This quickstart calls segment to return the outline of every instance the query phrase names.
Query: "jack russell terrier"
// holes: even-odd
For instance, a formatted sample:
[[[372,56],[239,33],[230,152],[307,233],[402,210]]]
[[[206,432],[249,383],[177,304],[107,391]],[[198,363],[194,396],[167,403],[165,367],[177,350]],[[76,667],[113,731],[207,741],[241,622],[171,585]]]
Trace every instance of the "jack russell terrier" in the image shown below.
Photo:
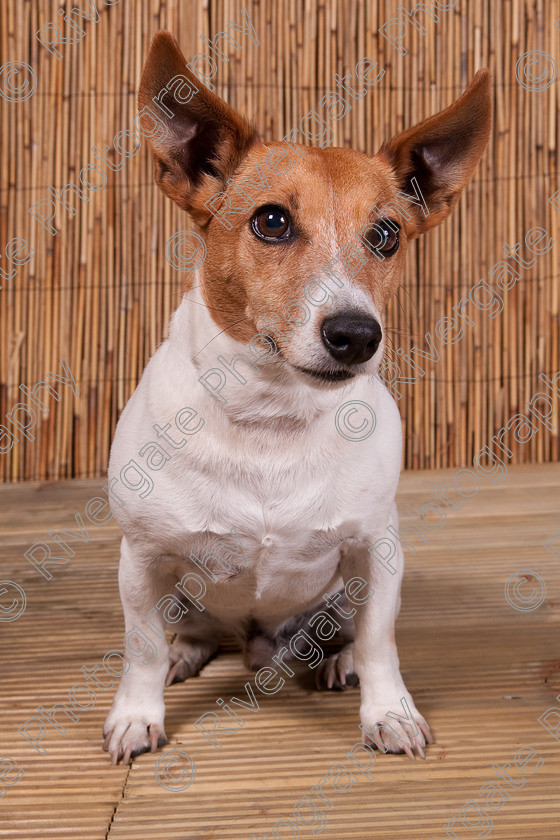
[[[163,31],[154,36],[139,89],[139,108],[160,108],[164,130],[152,132],[151,141],[157,185],[198,223],[204,239],[205,257],[172,319],[169,335],[150,360],[117,425],[110,458],[109,481],[124,476],[139,451],[160,459],[152,490],[111,505],[123,533],[118,577],[131,659],[105,723],[105,746],[115,763],[164,744],[164,685],[196,675],[217,649],[224,632],[239,638],[247,666],[257,670],[290,653],[282,646],[298,629],[309,628],[309,617],[322,603],[359,577],[369,594],[341,620],[348,587],[336,613],[343,646],[318,669],[320,686],[341,688],[360,682],[363,742],[414,757],[433,739],[401,677],[394,633],[404,564],[401,544],[396,546],[394,575],[372,558],[371,545],[399,531],[395,498],[401,463],[401,423],[396,404],[376,374],[384,352],[383,309],[400,284],[408,241],[446,219],[472,175],[489,140],[492,110],[490,73],[482,69],[456,103],[388,142],[372,157],[349,149],[302,147],[291,141],[264,143],[251,124],[201,84],[189,70],[174,37]],[[375,432],[360,440],[341,434],[334,421],[339,407],[349,403],[369,406],[375,417]],[[207,570],[203,603],[187,608],[188,597],[169,596],[178,582],[198,568]],[[182,438],[169,424],[186,405],[200,432]],[[229,360],[227,385],[218,398],[206,384],[218,361]],[[215,552],[233,532],[243,551],[231,550],[225,574]],[[323,300],[300,315],[311,288],[323,290]],[[156,644],[149,646],[140,625],[148,620]],[[299,316],[289,319],[294,303],[300,303]],[[178,634],[169,647],[165,630]]]

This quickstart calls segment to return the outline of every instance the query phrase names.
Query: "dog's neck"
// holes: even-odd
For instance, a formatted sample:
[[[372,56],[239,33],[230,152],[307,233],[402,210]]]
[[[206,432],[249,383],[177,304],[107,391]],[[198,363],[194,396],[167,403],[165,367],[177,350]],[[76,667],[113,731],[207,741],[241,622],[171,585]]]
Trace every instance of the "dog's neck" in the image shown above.
[[[241,360],[236,365],[237,374],[245,379],[246,383],[242,382],[218,360],[218,356],[231,363],[232,359],[240,354],[249,359],[253,359],[246,345],[232,338],[213,321],[201,293],[202,278],[199,274],[171,319],[169,342],[182,361],[190,366],[203,403],[213,409],[219,407],[232,423],[283,428],[306,427],[321,416],[334,410],[344,401],[356,386],[356,380],[329,388],[306,380],[280,357],[276,356],[258,364],[258,371]],[[220,383],[220,375],[209,376],[214,368],[227,378],[219,393],[220,401],[207,389]],[[199,380],[206,377],[208,388]]]

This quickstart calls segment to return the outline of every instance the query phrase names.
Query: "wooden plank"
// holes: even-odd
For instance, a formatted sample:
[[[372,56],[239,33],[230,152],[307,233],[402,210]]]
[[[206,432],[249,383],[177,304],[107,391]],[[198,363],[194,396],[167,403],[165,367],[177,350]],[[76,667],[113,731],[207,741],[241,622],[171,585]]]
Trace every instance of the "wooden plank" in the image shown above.
[[[100,731],[114,692],[98,690],[95,705],[67,725],[65,735],[48,727],[41,756],[16,731],[42,707],[68,701],[68,690],[85,679],[80,667],[98,665],[107,651],[122,646],[123,623],[116,579],[120,533],[114,523],[90,527],[90,538],[49,582],[42,579],[21,553],[45,528],[60,529],[103,485],[97,480],[0,487],[0,537],[5,548],[2,575],[24,586],[29,604],[20,619],[2,626],[0,730],[4,754],[22,763],[26,774],[0,802],[3,813],[0,838],[36,840],[40,837],[133,840],[146,836],[160,840],[228,839],[272,836],[274,822],[292,816],[293,807],[336,763],[348,763],[345,754],[358,739],[359,691],[316,693],[310,671],[302,664],[277,695],[259,697],[260,710],[245,714],[246,725],[225,739],[218,752],[194,729],[193,722],[203,713],[217,709],[215,699],[242,695],[244,684],[251,679],[231,638],[198,677],[166,690],[168,749],[184,750],[196,761],[197,779],[185,792],[164,791],[153,775],[158,754],[137,757],[130,768],[112,767],[100,747]],[[515,753],[523,746],[534,748],[545,763],[519,789],[508,788],[511,798],[491,814],[495,840],[529,836],[535,840],[558,840],[560,743],[537,721],[560,693],[559,633],[560,564],[539,542],[558,529],[558,507],[549,503],[560,491],[559,465],[512,467],[503,486],[486,492],[486,502],[467,517],[461,511],[414,554],[408,553],[397,639],[403,674],[418,706],[432,726],[435,738],[425,762],[378,754],[372,780],[358,772],[350,790],[332,794],[333,808],[325,808],[323,836],[346,840],[444,837],[442,829],[470,799],[483,806],[482,786],[498,779],[492,765],[514,764]],[[538,609],[524,613],[513,609],[503,596],[505,579],[528,563],[547,580],[547,598]],[[400,497],[420,508],[431,485],[440,482],[445,472],[403,474]],[[521,505],[523,481],[528,480],[525,511]],[[301,828],[302,840],[313,836],[310,826]],[[458,824],[458,837],[469,836]]]

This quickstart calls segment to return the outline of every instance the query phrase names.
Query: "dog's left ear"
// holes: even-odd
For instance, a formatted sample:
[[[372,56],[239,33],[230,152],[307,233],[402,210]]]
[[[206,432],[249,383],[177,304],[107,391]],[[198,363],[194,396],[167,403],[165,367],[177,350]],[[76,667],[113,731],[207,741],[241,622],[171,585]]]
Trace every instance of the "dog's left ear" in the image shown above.
[[[491,76],[488,69],[479,71],[468,88],[456,102],[445,110],[415,126],[383,145],[379,154],[387,159],[396,174],[401,190],[412,196],[415,191],[410,179],[415,178],[429,211],[427,217],[420,206],[406,204],[407,210],[414,218],[404,224],[408,235],[413,236],[423,233],[442,222],[452,211],[462,190],[471,178],[489,140],[492,116]]]

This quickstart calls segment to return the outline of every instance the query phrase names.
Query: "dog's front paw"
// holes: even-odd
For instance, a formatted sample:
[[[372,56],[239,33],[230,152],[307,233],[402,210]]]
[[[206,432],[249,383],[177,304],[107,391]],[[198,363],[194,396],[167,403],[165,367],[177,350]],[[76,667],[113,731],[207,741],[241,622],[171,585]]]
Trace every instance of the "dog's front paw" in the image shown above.
[[[160,707],[148,708],[146,704],[140,704],[136,706],[129,705],[119,699],[117,695],[105,723],[103,732],[104,740],[103,749],[109,752],[114,765],[122,756],[123,764],[129,763],[131,758],[149,750],[153,752],[166,743],[166,737],[164,729],[164,707],[162,702]]]
[[[433,737],[425,719],[417,710],[411,696],[407,692],[392,700],[363,704],[361,710],[361,718],[364,743],[369,746],[376,746],[384,752],[399,753],[405,753],[414,761],[416,753],[425,759],[424,749],[427,743],[433,743]]]

